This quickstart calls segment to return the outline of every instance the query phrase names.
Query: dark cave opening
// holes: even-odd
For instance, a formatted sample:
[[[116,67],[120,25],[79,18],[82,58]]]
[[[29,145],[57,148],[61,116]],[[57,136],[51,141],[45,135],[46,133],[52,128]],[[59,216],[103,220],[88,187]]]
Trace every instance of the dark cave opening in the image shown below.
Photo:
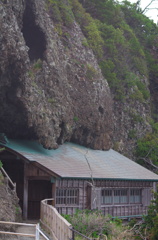
[[[39,59],[43,59],[45,50],[46,50],[46,42],[45,35],[42,31],[38,25],[36,25],[35,16],[34,9],[33,11],[33,6],[27,2],[27,5],[24,13],[23,20],[23,26],[22,31],[26,44],[29,48],[29,50],[28,52],[30,60],[33,61]]]

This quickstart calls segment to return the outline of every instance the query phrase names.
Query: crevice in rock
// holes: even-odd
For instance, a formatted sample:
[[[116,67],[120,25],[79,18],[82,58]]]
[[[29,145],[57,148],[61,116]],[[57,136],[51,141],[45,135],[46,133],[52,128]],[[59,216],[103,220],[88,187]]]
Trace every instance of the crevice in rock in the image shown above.
[[[63,139],[65,131],[65,124],[63,121],[59,126],[61,130],[60,135],[57,140],[57,144],[63,144]]]
[[[102,106],[98,106],[100,107],[98,109],[101,114],[105,113],[104,112],[104,110]]]
[[[22,31],[26,44],[29,48],[29,50],[28,52],[30,60],[33,61],[39,59],[43,59],[45,50],[46,50],[46,42],[45,35],[42,31],[40,27],[36,24],[35,17],[35,13],[31,1],[27,0],[26,2],[26,6],[23,17],[23,26]]]

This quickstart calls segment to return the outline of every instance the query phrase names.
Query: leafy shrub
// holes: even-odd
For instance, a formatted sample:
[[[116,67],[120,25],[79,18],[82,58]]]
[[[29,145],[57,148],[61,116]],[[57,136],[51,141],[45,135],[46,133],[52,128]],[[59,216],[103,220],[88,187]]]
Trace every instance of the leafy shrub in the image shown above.
[[[85,37],[82,41],[82,45],[86,47],[88,47],[89,46],[87,41]]]
[[[151,122],[151,124],[153,132],[151,133],[146,134],[143,138],[138,140],[137,142],[136,153],[137,161],[143,165],[144,165],[144,160],[147,161],[152,161],[153,164],[158,165],[158,123]],[[143,159],[143,163],[142,161]]]
[[[35,61],[28,72],[28,76],[33,80],[34,80],[36,75],[42,68],[42,60],[41,59],[37,59],[39,60]]]
[[[87,70],[86,71],[86,78],[90,80],[93,80],[93,77],[94,79],[97,73],[97,71],[92,65],[88,64],[86,66]]]
[[[102,57],[103,53],[102,46],[103,46],[103,42],[104,42],[101,36],[101,33],[98,28],[95,22],[95,21],[90,18],[90,20],[87,26],[85,26],[85,29],[84,27],[86,33],[87,39],[89,46],[93,49],[94,53],[98,56],[96,57]]]
[[[38,70],[42,68],[42,61],[43,60],[39,59],[34,63],[33,68],[34,70]]]
[[[72,10],[76,20],[80,25],[81,28],[87,39],[88,44],[92,49],[95,54],[98,58],[101,58],[103,54],[103,44],[104,42],[101,36],[101,33],[97,25],[98,21],[96,21],[91,17],[89,13],[87,13],[80,3],[76,0],[70,0],[71,6],[72,6]]]
[[[76,116],[73,117],[74,122],[78,122],[79,118]]]
[[[75,214],[72,216],[68,215],[64,216],[72,225],[77,231],[87,236],[91,237],[95,237],[102,233],[103,234],[110,234],[112,230],[110,224],[110,220],[112,219],[108,216],[105,217],[100,211],[85,210],[81,211],[82,210],[77,210]]]
[[[146,88],[145,83],[144,85],[141,81],[137,81],[136,84],[139,90],[142,94],[144,99],[147,100],[149,98],[150,94],[149,90]]]
[[[53,98],[48,98],[48,103],[54,104],[55,102],[56,104],[56,100]]]
[[[144,120],[142,116],[138,114],[134,113],[131,113],[130,116],[133,121],[133,122],[137,123],[141,123],[145,121]]]
[[[122,221],[119,219],[112,220],[110,216],[104,216],[101,211],[95,210],[77,210],[75,214],[72,216],[68,215],[64,215],[64,216],[68,222],[70,222],[75,229],[76,230],[81,233],[88,237],[93,238],[95,239],[99,237],[99,239],[108,239],[112,240],[116,239],[121,240],[125,239],[128,240],[133,239],[132,237],[132,233],[127,231],[129,230],[128,229],[122,226]],[[83,238],[77,237],[74,239],[79,240]]]
[[[136,88],[135,88],[133,93],[130,94],[130,98],[134,100],[137,100],[142,103],[144,102],[143,94]]]
[[[129,131],[128,136],[131,140],[132,139],[136,138],[137,134],[136,135],[136,130],[133,129]]]
[[[104,60],[100,62],[100,66],[103,74],[107,80],[109,84],[109,86],[114,88],[115,87],[120,86],[120,81],[117,77],[115,72],[114,71],[115,66],[113,62],[110,60]]]
[[[150,206],[148,208],[148,212],[146,216],[144,216],[144,222],[142,226],[142,237],[144,234],[144,239],[157,240],[158,240],[158,193],[156,192],[154,192],[153,195],[154,198],[153,199],[151,202]]]
[[[71,4],[70,6],[69,2],[62,0],[48,0],[47,3],[47,9],[48,9],[51,16],[55,22],[56,23],[58,24],[58,28],[59,28],[59,24],[62,24],[68,27],[71,27],[74,20],[74,16],[71,9]]]
[[[1,169],[3,165],[1,161],[0,162],[0,167]]]

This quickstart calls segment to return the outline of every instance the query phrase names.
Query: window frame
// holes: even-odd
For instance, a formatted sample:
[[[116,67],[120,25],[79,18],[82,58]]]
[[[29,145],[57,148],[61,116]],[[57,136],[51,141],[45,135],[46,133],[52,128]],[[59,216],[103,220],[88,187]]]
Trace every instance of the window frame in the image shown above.
[[[79,204],[79,188],[70,188],[64,187],[66,188],[57,188],[56,191],[56,198],[55,196],[56,201],[56,205],[58,205],[63,206],[61,205],[68,206],[78,206]],[[73,193],[75,194],[72,194]]]
[[[131,188],[130,190],[129,197],[129,203],[132,204],[141,204],[142,202],[142,189],[135,188]],[[138,191],[140,193],[138,195],[134,194],[136,195],[132,195],[131,192],[133,191],[134,192]],[[131,201],[131,199],[133,196],[134,201]],[[135,198],[139,197],[139,201],[137,201],[137,199]]]
[[[109,205],[113,204],[113,193],[112,189],[108,189],[105,188],[101,189],[101,205]],[[111,202],[105,202],[106,198],[106,196],[102,196],[104,195],[102,194],[107,192],[107,194],[108,192],[107,197],[111,197]],[[111,195],[108,194],[111,192]]]
[[[113,201],[114,205],[121,204],[128,204],[129,200],[128,189],[124,188],[120,189],[114,189],[113,192]],[[126,197],[126,201],[122,200],[124,196]],[[126,195],[123,195],[123,192],[126,192]],[[114,201],[117,199],[118,199],[118,202]],[[117,193],[118,191],[119,193],[120,194]],[[115,194],[116,193],[118,194]]]
[[[140,188],[102,188],[101,191],[101,204],[102,206],[109,205],[123,205],[138,204],[142,204],[142,189]],[[106,203],[106,192],[107,193],[112,193],[111,194],[111,201],[108,201],[108,199]],[[139,194],[132,196],[134,197],[134,201],[132,203],[131,199],[132,199],[131,191],[133,191],[133,194],[138,191]],[[115,201],[117,196],[118,193],[118,202]],[[124,195],[123,193],[125,190],[126,194]],[[110,196],[107,194],[107,198],[108,197]],[[139,201],[136,200],[139,199]],[[103,195],[104,193],[105,195]]]

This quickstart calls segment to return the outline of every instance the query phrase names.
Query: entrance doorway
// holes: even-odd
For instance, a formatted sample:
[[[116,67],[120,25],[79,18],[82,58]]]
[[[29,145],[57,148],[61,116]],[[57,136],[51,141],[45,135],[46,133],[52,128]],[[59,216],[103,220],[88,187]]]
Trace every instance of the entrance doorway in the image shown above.
[[[40,217],[40,204],[41,200],[49,198],[52,198],[52,185],[50,181],[46,180],[29,180],[28,183],[28,219],[39,219]]]
[[[19,204],[22,210],[23,216],[23,218],[34,219],[39,219],[40,217],[40,204],[41,200],[45,199],[52,198],[53,186],[51,182],[51,175],[48,175],[50,174],[46,172],[46,170],[40,167],[40,169],[34,162],[29,161],[23,157],[21,155],[4,150],[0,154],[0,158],[3,164],[4,169],[7,173],[13,182],[16,183],[16,189],[17,195],[19,199]]]

